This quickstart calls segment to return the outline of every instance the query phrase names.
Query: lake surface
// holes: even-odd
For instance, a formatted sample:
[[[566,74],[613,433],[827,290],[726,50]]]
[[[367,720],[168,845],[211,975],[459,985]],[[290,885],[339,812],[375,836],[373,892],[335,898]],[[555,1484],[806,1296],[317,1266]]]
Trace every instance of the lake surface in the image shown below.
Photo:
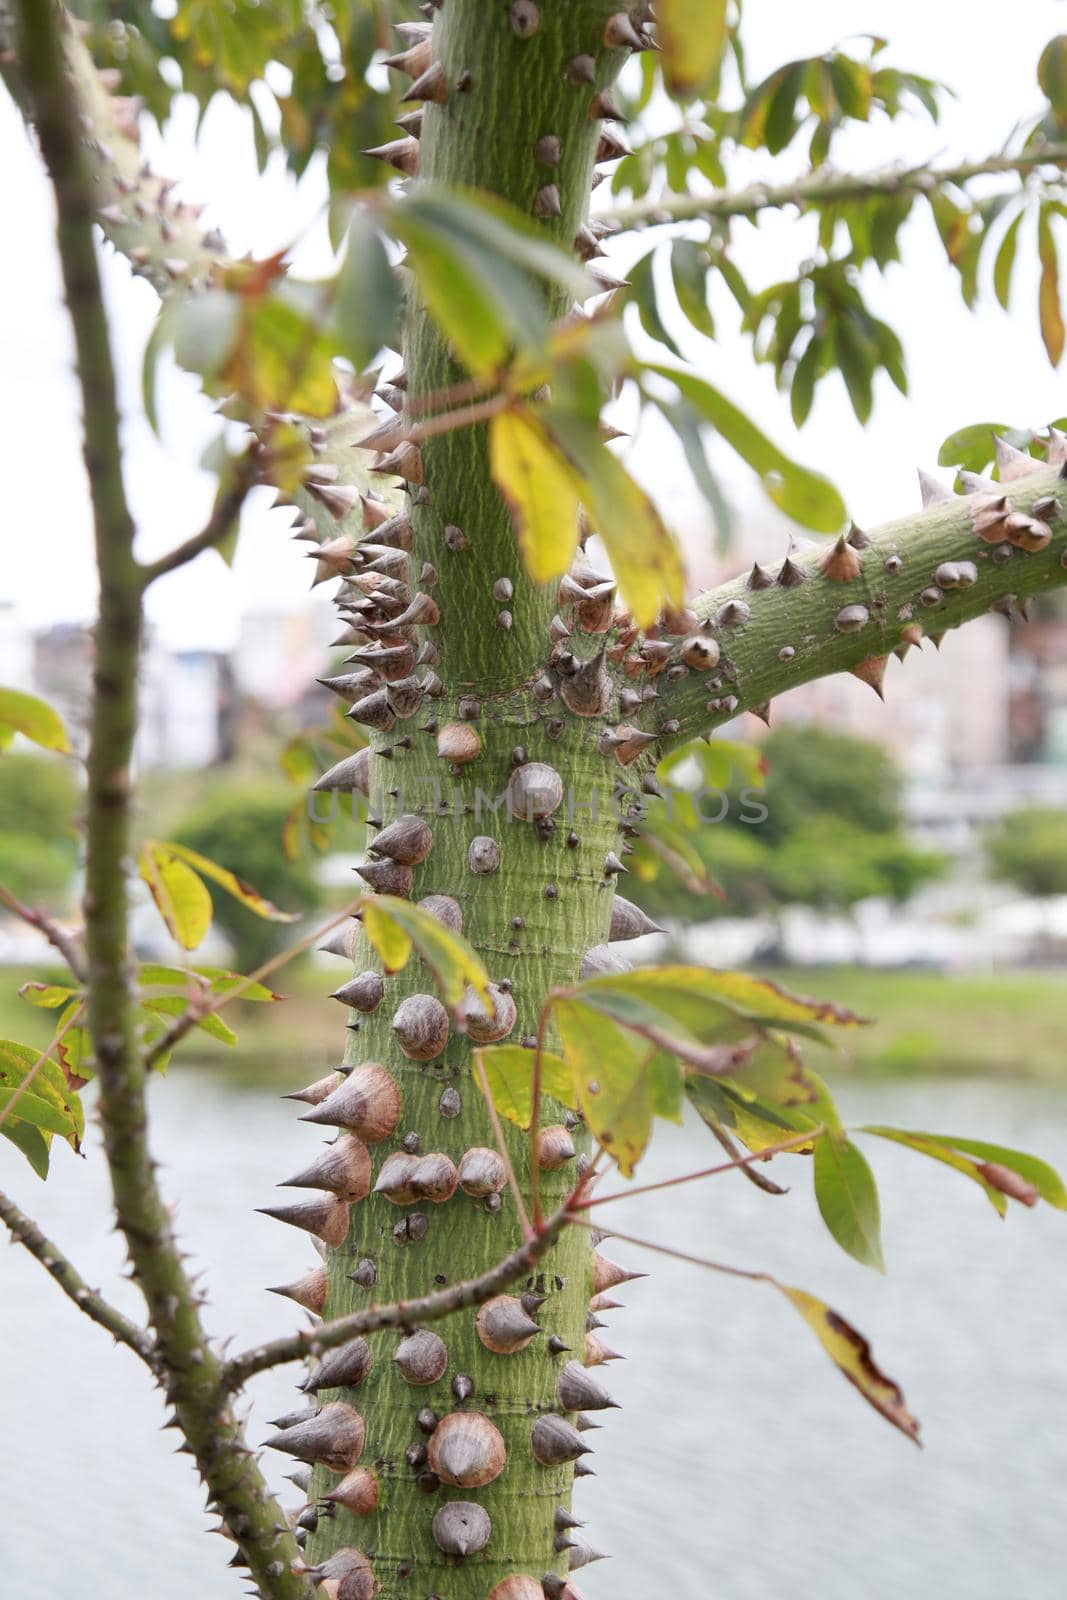
[[[822,1229],[799,1161],[789,1197],[766,1198],[734,1174],[602,1209],[620,1228],[741,1265],[766,1269],[827,1299],[865,1333],[925,1427],[921,1453],[870,1410],[833,1368],[797,1315],[768,1287],[731,1280],[617,1243],[613,1255],[651,1275],[626,1287],[606,1338],[628,1358],[604,1371],[622,1407],[595,1436],[597,1477],[580,1484],[576,1507],[591,1543],[614,1557],[579,1574],[588,1600],[856,1600],[1062,1600],[1067,1549],[1067,1214],[1014,1207],[1001,1223],[974,1185],[901,1149],[869,1140],[865,1145],[881,1182],[888,1275],[880,1278],[842,1256]],[[244,1590],[223,1540],[204,1537],[203,1495],[173,1433],[158,1432],[164,1406],[136,1361],[83,1319],[21,1250],[0,1256],[0,1593],[4,1600],[64,1600],[72,1594],[118,1600],[228,1600]],[[241,1344],[289,1329],[292,1308],[262,1290],[307,1268],[308,1241],[252,1214],[297,1153],[291,1106],[190,1070],[153,1085],[155,1144],[188,1248],[204,1261],[214,1329],[234,1328]],[[996,1139],[1035,1151],[1067,1170],[1067,1092],[1024,1084],[837,1084],[846,1116]],[[53,1179],[41,1186],[6,1148],[0,1155],[0,1183],[34,1213],[90,1280],[136,1314],[137,1296],[119,1279],[121,1252],[108,1223],[101,1156],[92,1144],[85,1163],[57,1150]],[[646,1180],[713,1162],[717,1150],[699,1127],[661,1128],[640,1176]],[[292,1374],[256,1380],[251,1439],[263,1438],[267,1419],[295,1405]],[[280,1488],[285,1464],[265,1462]]]

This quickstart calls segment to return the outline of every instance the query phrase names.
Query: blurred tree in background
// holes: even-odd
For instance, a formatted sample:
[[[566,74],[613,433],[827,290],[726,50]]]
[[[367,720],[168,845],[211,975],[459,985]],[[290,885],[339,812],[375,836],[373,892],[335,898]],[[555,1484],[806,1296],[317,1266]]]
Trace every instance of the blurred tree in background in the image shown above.
[[[700,894],[668,874],[642,886],[639,899],[652,916],[687,920],[775,912],[788,905],[806,905],[827,910],[844,910],[875,896],[902,903],[943,870],[941,857],[911,845],[904,830],[901,775],[891,756],[879,745],[817,726],[785,726],[769,735],[761,748],[766,762],[765,786],[759,790],[737,783],[724,790],[730,806],[721,823],[704,822],[695,829],[691,842],[721,895]],[[704,817],[714,817],[719,809],[708,801],[703,806]],[[758,821],[757,798],[767,815]]]
[[[55,757],[25,753],[7,753],[0,760],[0,878],[16,896],[32,902],[45,897],[66,904],[78,864],[79,836],[75,826],[81,797],[76,773],[70,763]]]
[[[994,876],[1010,883],[1025,894],[1041,898],[1067,894],[1067,815],[1060,809],[1033,807],[1018,810],[995,825],[986,835],[986,848],[991,870]]]

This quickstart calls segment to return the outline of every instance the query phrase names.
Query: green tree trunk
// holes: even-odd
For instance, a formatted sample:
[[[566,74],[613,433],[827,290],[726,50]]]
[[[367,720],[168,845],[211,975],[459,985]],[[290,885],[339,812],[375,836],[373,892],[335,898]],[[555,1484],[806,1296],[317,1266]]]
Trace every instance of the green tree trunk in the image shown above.
[[[524,575],[507,511],[489,477],[486,430],[475,426],[426,440],[408,486],[415,543],[409,567],[440,612],[439,622],[397,634],[415,638],[442,687],[387,730],[371,728],[370,809],[386,823],[401,815],[424,817],[432,828],[432,849],[413,870],[410,897],[448,896],[442,914],[456,916],[495,983],[507,985],[516,1013],[506,1038],[532,1044],[543,999],[553,985],[575,981],[584,953],[608,938],[620,837],[610,768],[597,747],[603,719],[574,715],[541,681],[549,659],[556,584],[536,589]],[[512,1574],[526,1574],[529,1594],[540,1594],[542,1574],[565,1575],[568,1511],[575,1468],[566,1434],[556,1464],[539,1463],[530,1442],[535,1423],[545,1415],[577,1420],[556,1389],[566,1363],[582,1362],[594,1263],[587,1232],[569,1228],[509,1305],[523,1347],[504,1354],[481,1342],[474,1310],[453,1314],[424,1335],[433,1382],[413,1384],[395,1358],[401,1341],[392,1333],[370,1337],[371,1368],[356,1387],[320,1391],[317,1398],[353,1405],[366,1423],[360,1466],[377,1477],[378,1507],[359,1516],[341,1504],[319,1520],[306,1545],[309,1564],[352,1546],[368,1555],[382,1594],[398,1600],[481,1600]],[[585,216],[600,128],[595,101],[628,53],[602,43],[610,6],[602,0],[548,0],[539,7],[450,0],[435,17],[432,51],[443,72],[445,100],[425,102],[420,152],[421,176],[495,192],[541,220],[550,237],[569,244]],[[403,1300],[484,1272],[520,1241],[516,1205],[497,1172],[492,1193],[397,1203],[375,1191],[352,1207],[347,1241],[327,1254],[326,1316],[333,1317],[379,1301]],[[416,1006],[441,1021],[429,974],[416,961],[384,983],[384,998],[372,1013],[352,1012],[346,1064],[380,1063],[399,1086],[402,1108],[394,1130],[371,1149],[375,1177],[397,1152],[441,1153],[460,1169],[466,1151],[495,1148],[487,1107],[472,1077],[472,1042],[456,1031],[426,1060],[412,1059],[399,1047],[393,1026]],[[428,315],[412,310],[406,352],[408,402],[462,380]],[[498,1476],[466,1486],[448,1481],[447,1435],[463,1432],[507,1456]],[[558,774],[564,797],[550,818],[508,818],[508,805],[539,762]],[[587,1142],[574,1130],[575,1157],[541,1177],[545,1208],[563,1199]],[[529,1141],[511,1127],[506,1136],[520,1187],[529,1194]],[[492,1528],[485,1547],[458,1555],[440,1546],[479,1542],[487,1527],[477,1512],[440,1513],[455,1502],[481,1507]],[[380,972],[380,964],[362,933],[356,939],[356,972]],[[319,1463],[312,1482],[313,1505],[338,1484],[337,1474]],[[562,1124],[562,1108],[546,1104],[544,1121]],[[497,1463],[482,1468],[451,1475],[481,1480]],[[540,1331],[522,1333],[526,1311]],[[375,1492],[362,1476],[356,1493]]]

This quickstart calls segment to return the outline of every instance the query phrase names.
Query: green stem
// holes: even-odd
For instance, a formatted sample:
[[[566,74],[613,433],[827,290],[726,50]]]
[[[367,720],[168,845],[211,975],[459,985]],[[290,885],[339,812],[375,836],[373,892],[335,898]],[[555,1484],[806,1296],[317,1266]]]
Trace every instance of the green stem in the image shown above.
[[[663,194],[609,210],[605,215],[624,230],[691,220],[710,220],[736,217],[751,218],[766,210],[795,206],[801,210],[891,196],[929,194],[948,185],[963,185],[978,177],[1014,174],[1023,175],[1048,165],[1062,172],[1067,166],[1067,144],[1056,144],[1025,150],[1014,155],[994,154],[982,159],[943,166],[893,167],[852,174],[823,169],[777,184],[753,184],[739,190],[716,190],[703,194]]]

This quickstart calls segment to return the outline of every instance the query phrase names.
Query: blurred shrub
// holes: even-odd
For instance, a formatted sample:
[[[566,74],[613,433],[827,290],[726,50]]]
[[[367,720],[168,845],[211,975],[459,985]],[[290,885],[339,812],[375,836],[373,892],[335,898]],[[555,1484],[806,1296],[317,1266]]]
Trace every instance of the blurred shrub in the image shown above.
[[[74,766],[62,758],[10,752],[0,757],[0,880],[18,897],[32,902],[47,900],[51,906],[66,899],[77,869],[79,842],[76,822],[81,796]]]
[[[322,902],[323,894],[314,874],[314,864],[308,857],[288,858],[281,847],[282,832],[293,803],[290,788],[260,779],[218,777],[169,830],[169,837],[194,849],[237,874],[284,911],[312,913]],[[235,958],[240,971],[248,973],[295,938],[291,927],[261,920],[222,891],[211,887],[216,921],[235,946]]]
[[[636,896],[651,914],[697,921],[719,915],[741,916],[770,912],[796,903],[828,910],[843,910],[873,896],[902,902],[943,870],[942,857],[914,848],[903,831],[900,772],[886,750],[872,742],[810,726],[781,728],[768,736],[761,748],[767,767],[765,787],[757,793],[768,814],[760,823],[740,820],[753,815],[752,800],[742,801],[739,782],[722,823],[699,825],[690,840],[722,893],[718,900],[693,894],[667,870],[640,886]]]
[[[1067,813],[1059,809],[1032,807],[1018,810],[1002,820],[987,832],[985,845],[993,876],[1011,883],[1024,893],[1038,897],[1067,894]]]

